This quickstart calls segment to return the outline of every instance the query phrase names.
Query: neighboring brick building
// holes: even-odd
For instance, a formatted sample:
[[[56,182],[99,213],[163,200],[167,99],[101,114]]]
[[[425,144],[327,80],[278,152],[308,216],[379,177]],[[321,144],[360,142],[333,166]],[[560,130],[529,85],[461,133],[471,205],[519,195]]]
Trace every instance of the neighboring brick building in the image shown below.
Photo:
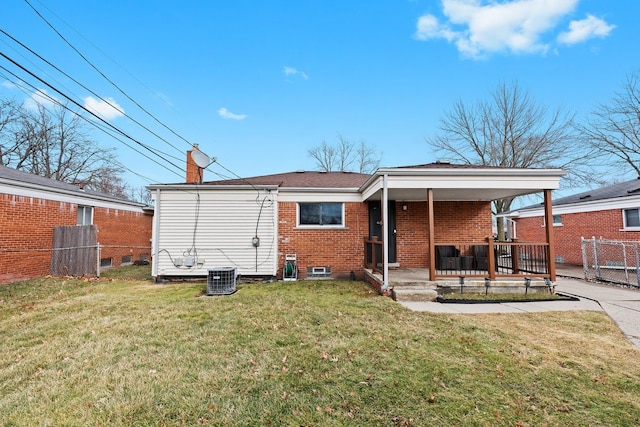
[[[581,243],[581,238],[601,238],[613,240],[640,241],[640,179],[632,180],[553,200],[553,225],[555,237],[556,261],[569,264],[582,265],[583,261]],[[514,236],[520,241],[537,241],[545,234],[543,209],[539,204],[514,210],[504,215],[515,222]]]
[[[564,172],[554,169],[516,169],[466,166],[443,163],[380,169],[371,175],[345,172],[317,172],[301,171],[239,179],[201,182],[202,174],[193,171],[194,165],[187,155],[187,183],[150,185],[155,202],[152,275],[157,279],[174,276],[203,276],[216,267],[226,266],[234,268],[241,276],[283,277],[286,255],[295,255],[299,279],[312,277],[361,278],[365,276],[365,263],[403,268],[430,268],[431,277],[435,276],[433,254],[436,245],[456,245],[461,257],[471,258],[473,245],[487,245],[492,236],[491,203],[494,199],[544,191],[546,197],[556,187]],[[377,262],[370,262],[375,250]]]
[[[97,228],[97,241],[102,247],[100,255],[103,266],[116,266],[143,258],[150,259],[150,242],[152,223],[152,211],[147,211],[142,204],[91,191],[84,191],[77,186],[30,174],[0,165],[0,283],[4,283],[48,275],[50,271],[54,227],[94,224]]]

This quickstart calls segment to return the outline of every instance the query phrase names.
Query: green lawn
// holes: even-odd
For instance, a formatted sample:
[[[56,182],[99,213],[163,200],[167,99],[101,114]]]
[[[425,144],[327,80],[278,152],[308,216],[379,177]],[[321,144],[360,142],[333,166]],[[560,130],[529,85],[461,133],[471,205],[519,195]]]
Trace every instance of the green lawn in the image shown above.
[[[148,269],[111,271],[101,280],[44,279],[0,286],[0,426],[130,426],[195,425],[228,426],[611,426],[640,425],[640,351],[629,343],[605,314],[598,312],[556,312],[535,314],[449,315],[410,312],[387,297],[380,297],[360,282],[312,281],[241,285],[233,296],[203,297],[204,283],[160,284],[120,277],[148,277]]]

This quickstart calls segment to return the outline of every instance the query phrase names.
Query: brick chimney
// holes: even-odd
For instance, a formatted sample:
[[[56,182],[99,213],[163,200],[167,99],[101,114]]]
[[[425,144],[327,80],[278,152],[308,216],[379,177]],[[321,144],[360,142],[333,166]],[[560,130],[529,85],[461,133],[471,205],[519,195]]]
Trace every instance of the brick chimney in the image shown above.
[[[203,176],[203,169],[199,168],[191,156],[192,150],[187,150],[186,167],[186,183],[201,183]],[[197,144],[193,146],[196,151],[198,148]]]

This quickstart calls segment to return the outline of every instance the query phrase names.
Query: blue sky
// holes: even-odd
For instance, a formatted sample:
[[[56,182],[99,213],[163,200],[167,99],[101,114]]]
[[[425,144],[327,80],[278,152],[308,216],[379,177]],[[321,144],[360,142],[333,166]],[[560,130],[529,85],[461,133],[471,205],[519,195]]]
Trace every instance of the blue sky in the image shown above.
[[[119,108],[119,112],[24,51],[5,35],[0,33],[0,50],[136,139],[165,154],[181,166],[190,143],[196,143],[225,169],[214,163],[205,174],[205,180],[219,179],[220,175],[251,176],[315,168],[306,151],[324,142],[336,144],[339,135],[352,142],[364,141],[382,153],[382,166],[401,166],[433,162],[439,157],[430,151],[424,139],[437,133],[440,117],[458,100],[471,104],[487,98],[500,82],[516,82],[541,105],[575,112],[579,119],[612,97],[628,75],[639,69],[640,5],[637,1],[559,0],[482,1],[478,0],[283,1],[217,1],[113,0],[104,2],[65,0],[3,0],[0,28]],[[103,147],[117,147],[120,162],[146,179],[127,172],[126,179],[133,184],[181,182],[183,172],[171,172],[96,130],[92,135]],[[16,79],[0,68],[0,98],[12,97],[28,103],[35,95],[16,86]],[[29,3],[109,79],[156,118],[151,118],[79,57],[30,7]],[[0,64],[56,98],[62,97],[0,57]],[[122,115],[122,111],[160,135],[161,140]],[[178,138],[155,119],[185,139]]]

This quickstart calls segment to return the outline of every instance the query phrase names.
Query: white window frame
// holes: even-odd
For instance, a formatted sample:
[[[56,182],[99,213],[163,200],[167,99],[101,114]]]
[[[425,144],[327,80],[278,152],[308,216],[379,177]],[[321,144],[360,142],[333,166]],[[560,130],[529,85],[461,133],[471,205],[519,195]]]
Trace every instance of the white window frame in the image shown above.
[[[560,214],[554,214],[552,215],[553,225],[555,227],[559,227],[563,226],[562,217],[562,215]],[[546,225],[546,217],[543,216],[542,219],[543,217],[542,227],[545,227]],[[559,220],[559,222],[556,222],[556,218],[560,219]]]
[[[311,228],[322,229],[341,229],[345,228],[345,202],[298,202],[296,205],[296,228],[303,228],[307,229]],[[307,205],[314,204],[322,205],[325,204],[341,204],[341,224],[300,224],[300,205],[303,204]]]
[[[628,208],[626,209],[622,209],[623,229],[624,230],[640,231],[640,224],[636,226],[629,226],[627,223],[627,216],[626,212],[629,211],[637,211],[640,218],[640,208]]]
[[[92,206],[78,205],[77,210],[77,220],[76,225],[80,226],[89,225],[93,225],[93,218],[94,210]],[[89,214],[88,223],[86,223],[87,217],[87,210]]]

